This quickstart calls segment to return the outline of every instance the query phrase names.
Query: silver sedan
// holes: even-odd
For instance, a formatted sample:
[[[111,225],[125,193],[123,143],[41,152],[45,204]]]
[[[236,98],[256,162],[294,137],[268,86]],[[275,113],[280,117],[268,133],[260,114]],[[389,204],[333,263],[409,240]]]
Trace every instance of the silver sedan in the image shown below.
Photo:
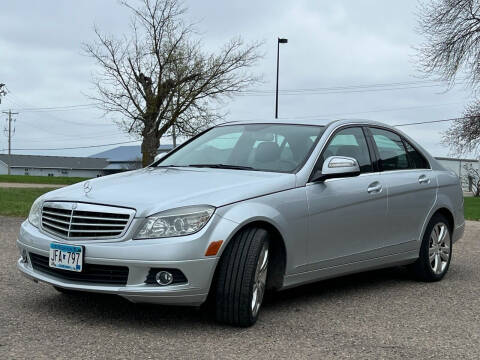
[[[284,289],[345,274],[398,265],[407,265],[418,279],[425,281],[440,281],[448,271],[454,242],[463,236],[464,226],[462,190],[457,176],[443,167],[412,139],[392,127],[377,122],[341,120],[327,124],[275,122],[249,123],[234,122],[216,126],[189,140],[147,168],[91,180],[47,193],[34,202],[28,219],[22,224],[17,242],[20,253],[18,269],[29,278],[53,285],[60,292],[75,293],[81,291],[117,294],[134,302],[199,306],[207,301],[213,306],[217,321],[247,327],[256,322],[265,292]]]

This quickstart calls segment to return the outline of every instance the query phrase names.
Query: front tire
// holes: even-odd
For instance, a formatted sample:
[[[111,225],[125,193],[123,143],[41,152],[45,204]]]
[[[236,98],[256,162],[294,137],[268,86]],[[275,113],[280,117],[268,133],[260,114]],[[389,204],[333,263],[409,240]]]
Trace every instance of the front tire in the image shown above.
[[[220,260],[216,285],[215,304],[216,319],[220,322],[238,326],[252,326],[258,318],[260,308],[262,303],[266,285],[269,255],[269,235],[267,231],[261,228],[251,227],[240,231],[229,243]]]
[[[422,242],[419,257],[415,263],[411,265],[411,269],[416,277],[421,281],[432,282],[441,280],[448,271],[452,255],[452,248],[451,231],[446,218],[440,214],[436,214],[431,219],[426,229]]]

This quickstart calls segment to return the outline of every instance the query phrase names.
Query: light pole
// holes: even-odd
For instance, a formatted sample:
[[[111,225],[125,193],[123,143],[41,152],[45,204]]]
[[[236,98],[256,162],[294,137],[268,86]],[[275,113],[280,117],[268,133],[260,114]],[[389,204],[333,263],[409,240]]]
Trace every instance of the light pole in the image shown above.
[[[278,119],[278,91],[279,73],[279,47],[281,43],[284,44],[288,43],[288,39],[284,38],[278,38],[277,47],[277,65],[276,84],[276,94],[275,113],[275,119]]]

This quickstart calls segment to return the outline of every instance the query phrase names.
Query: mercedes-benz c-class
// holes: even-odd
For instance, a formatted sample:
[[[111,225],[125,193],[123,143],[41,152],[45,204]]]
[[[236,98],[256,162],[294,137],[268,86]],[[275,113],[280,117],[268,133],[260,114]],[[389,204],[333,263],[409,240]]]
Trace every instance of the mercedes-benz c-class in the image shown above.
[[[439,281],[447,274],[452,256],[452,245],[463,235],[464,225],[462,190],[457,175],[444,168],[417,143],[397,129],[377,122],[340,120],[324,125],[318,122],[295,123],[266,121],[261,123],[235,122],[218,125],[189,140],[146,168],[90,180],[47,193],[34,202],[27,220],[21,226],[17,242],[20,253],[18,269],[29,278],[52,285],[60,292],[76,293],[80,291],[116,294],[134,302],[198,306],[209,300],[218,321],[241,326],[249,326],[256,322],[266,290],[274,291],[351,273],[400,265],[406,265],[417,278],[426,281]]]

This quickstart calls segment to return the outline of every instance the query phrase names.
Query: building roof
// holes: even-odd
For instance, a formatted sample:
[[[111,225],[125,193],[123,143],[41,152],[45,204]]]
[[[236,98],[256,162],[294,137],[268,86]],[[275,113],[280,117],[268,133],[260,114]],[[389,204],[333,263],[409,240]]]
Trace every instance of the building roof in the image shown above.
[[[458,158],[440,157],[435,157],[435,159],[440,160],[451,161],[455,161],[472,162],[477,162],[480,160],[476,159],[466,159]]]
[[[106,158],[110,162],[141,162],[142,157],[141,150],[141,146],[137,145],[132,146],[121,146],[108,150],[93,155],[90,157],[102,158]],[[166,144],[164,145],[160,145],[157,152],[166,152],[170,151],[174,146],[170,144]]]
[[[0,161],[11,167],[28,168],[47,168],[51,169],[55,168],[66,169],[86,169],[97,170],[104,169],[108,164],[105,158],[82,157],[43,156],[39,155],[19,155],[13,154],[9,156],[8,154],[0,154]]]
[[[118,162],[117,163],[113,162],[114,163],[110,163],[106,168],[105,166],[104,170],[128,170],[125,167],[125,166]]]

